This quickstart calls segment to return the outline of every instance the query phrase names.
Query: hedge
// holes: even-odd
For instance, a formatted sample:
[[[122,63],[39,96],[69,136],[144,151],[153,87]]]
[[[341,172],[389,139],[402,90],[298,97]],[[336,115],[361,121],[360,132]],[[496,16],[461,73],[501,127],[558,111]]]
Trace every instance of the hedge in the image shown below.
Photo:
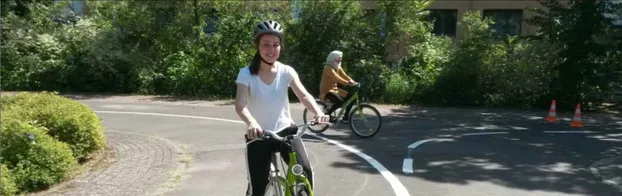
[[[4,112],[2,116],[2,127],[1,134],[2,138],[1,149],[2,162],[10,169],[15,183],[20,191],[33,191],[50,186],[63,180],[72,170],[77,164],[76,160],[73,156],[70,148],[67,144],[56,140],[52,137],[46,134],[47,130],[43,127],[36,126],[30,123],[13,118],[13,115]]]
[[[1,177],[0,181],[1,185],[0,187],[2,195],[7,196],[13,196],[18,190],[14,181],[14,180],[13,176],[8,168],[3,164],[1,164],[1,169],[0,173]]]
[[[94,153],[105,145],[105,139],[100,118],[87,106],[76,101],[52,93],[42,92],[37,93],[22,93],[2,99],[2,111],[11,111],[16,118],[26,121],[32,121],[38,125],[48,129],[48,134],[57,139],[70,145],[73,156],[79,161],[87,160]]]
[[[9,195],[42,190],[54,185],[70,177],[80,162],[86,160],[97,151],[103,149],[105,143],[105,139],[101,122],[94,112],[85,105],[73,100],[65,98],[54,93],[39,92],[35,93],[21,93],[14,95],[2,96],[1,134],[0,159],[2,170],[3,195]]]

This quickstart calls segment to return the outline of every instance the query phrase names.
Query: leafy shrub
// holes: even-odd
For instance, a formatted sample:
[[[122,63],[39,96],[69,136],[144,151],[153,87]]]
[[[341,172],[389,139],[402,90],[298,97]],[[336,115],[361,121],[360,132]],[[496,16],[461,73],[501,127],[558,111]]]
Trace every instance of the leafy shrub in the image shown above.
[[[368,101],[373,100],[382,101],[383,98],[385,98],[386,85],[388,81],[390,73],[390,69],[383,64],[381,62],[379,58],[372,58],[368,59],[359,60],[353,67],[345,66],[344,69],[354,80],[361,83],[360,94],[360,98]]]
[[[3,98],[2,110],[14,113],[15,117],[21,120],[32,122],[49,130],[49,135],[57,139],[70,145],[72,151],[75,158],[81,161],[87,159],[96,151],[102,149],[105,144],[105,138],[103,132],[103,127],[99,118],[89,107],[73,100],[50,93],[21,93],[16,95]]]
[[[383,98],[383,102],[396,104],[397,103],[403,103],[407,102],[415,91],[415,87],[402,73],[398,71],[393,71],[389,76],[388,83],[387,81],[385,93]]]
[[[354,70],[361,68],[366,69],[367,65],[361,65],[361,62],[369,61],[378,58],[376,57],[384,51],[379,50],[380,46],[378,41],[371,39],[364,40],[364,38],[377,37],[377,34],[369,32],[379,32],[378,29],[374,29],[372,25],[367,25],[360,21],[369,21],[374,20],[371,15],[365,16],[359,2],[350,0],[351,1],[296,1],[299,10],[298,17],[285,25],[286,38],[288,44],[286,49],[282,50],[283,56],[283,61],[292,65],[297,71],[302,82],[311,94],[317,96],[319,93],[319,85],[325,60],[331,51],[338,50],[343,51],[343,58],[342,65],[347,74],[351,76],[355,75]],[[365,80],[357,76],[352,78],[357,81],[363,81]],[[374,62],[381,66],[380,62]],[[367,70],[359,70],[363,73]],[[367,81],[368,84],[373,81]]]
[[[549,92],[548,84],[553,77],[551,71],[556,59],[556,49],[551,45],[541,41],[510,36],[502,37],[493,35],[490,27],[492,21],[481,18],[479,11],[465,13],[459,24],[464,33],[462,38],[454,43],[455,48],[451,51],[449,61],[441,60],[444,64],[438,77],[434,82],[430,89],[425,90],[421,99],[426,103],[430,103],[446,105],[493,106],[533,107],[539,100]]]
[[[2,195],[7,196],[11,196],[15,195],[18,191],[17,187],[15,183],[14,178],[11,172],[6,166],[6,165],[0,163],[1,165],[1,170],[0,172],[1,178],[0,182],[1,190]]]
[[[52,137],[46,134],[47,129],[33,125],[26,121],[21,121],[15,118],[16,116],[11,112],[3,111],[2,120],[1,139],[1,150],[2,162],[11,170],[14,181],[20,191],[32,191],[47,187],[59,182],[68,176],[77,163],[69,146],[65,143],[56,140]]]

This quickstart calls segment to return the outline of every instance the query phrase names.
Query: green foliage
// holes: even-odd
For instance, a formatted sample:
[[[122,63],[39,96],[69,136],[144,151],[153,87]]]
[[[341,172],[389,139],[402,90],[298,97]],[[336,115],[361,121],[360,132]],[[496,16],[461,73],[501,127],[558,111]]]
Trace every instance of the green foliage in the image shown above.
[[[2,164],[7,166],[11,171],[10,175],[12,176],[17,187],[21,192],[33,191],[48,187],[59,182],[68,176],[77,163],[69,146],[65,143],[56,140],[52,137],[46,134],[47,130],[43,127],[36,126],[27,121],[20,120],[10,113],[15,111],[7,111],[3,110],[1,136]]]
[[[359,21],[369,21],[374,20],[369,16],[364,15],[359,1],[304,1],[296,2],[299,9],[298,18],[286,25],[285,29],[287,44],[283,51],[285,54],[283,56],[284,62],[293,66],[298,72],[302,82],[310,93],[317,96],[319,93],[319,83],[321,79],[321,74],[327,57],[331,51],[338,50],[344,52],[342,65],[347,72],[359,62],[363,60],[370,60],[378,57],[381,53],[377,50],[380,42],[374,42],[373,39],[367,39],[371,34],[368,32],[379,32],[370,25]]]
[[[551,63],[555,62],[555,54],[556,48],[544,42],[508,36],[501,39],[493,35],[490,27],[492,21],[482,18],[479,12],[466,12],[459,24],[463,32],[463,38],[457,41],[452,52],[444,54],[451,54],[449,61],[441,61],[446,63],[439,77],[431,88],[425,91],[420,100],[426,103],[448,105],[496,106],[531,107],[550,91],[547,85],[551,80]]]
[[[14,96],[3,97],[2,102],[2,111],[7,113],[6,115],[10,116],[26,122],[31,122],[38,126],[45,127],[48,131],[49,135],[58,140],[69,144],[73,155],[76,159],[82,161],[87,159],[97,151],[102,149],[105,144],[105,138],[99,117],[87,106],[73,100],[49,93],[22,93]]]
[[[360,93],[367,101],[405,104],[418,103],[452,105],[531,107],[535,106],[548,107],[552,99],[563,100],[560,109],[573,108],[576,103],[601,102],[611,95],[616,82],[614,71],[621,71],[622,45],[620,30],[611,27],[610,20],[602,16],[601,12],[619,13],[620,7],[612,6],[609,1],[585,1],[571,0],[569,6],[564,7],[555,0],[541,0],[546,9],[536,10],[536,14],[526,21],[541,28],[536,36],[500,36],[491,34],[492,21],[484,20],[478,12],[467,12],[459,19],[462,35],[456,39],[431,34],[433,26],[425,9],[434,1],[424,0],[392,1],[382,0],[374,1],[376,9],[364,10],[360,1],[205,1],[88,1],[88,15],[77,18],[61,11],[70,1],[55,5],[47,1],[31,1],[23,6],[10,1],[2,1],[2,61],[3,89],[8,90],[39,90],[160,94],[209,98],[233,98],[235,91],[234,81],[240,68],[247,65],[256,51],[250,40],[253,26],[261,20],[272,19],[284,24],[286,38],[281,55],[281,61],[294,67],[309,92],[317,97],[322,68],[327,55],[334,50],[344,51],[343,67],[348,74],[364,85]],[[291,18],[292,4],[298,9],[298,18]]]
[[[619,66],[611,66],[611,62],[618,65],[620,58],[612,54],[619,42],[611,41],[603,41],[613,38],[606,33],[612,30],[611,19],[606,18],[602,13],[610,13],[621,10],[619,5],[615,7],[611,1],[592,1],[570,0],[566,6],[557,0],[543,0],[542,4],[546,6],[547,10],[535,10],[535,16],[527,21],[541,28],[536,36],[560,49],[558,55],[559,61],[552,65],[557,77],[549,84],[552,90],[550,98],[564,100],[565,104],[560,106],[570,109],[579,103],[585,103],[589,101],[599,102],[604,101],[592,95],[597,94],[612,94],[611,83],[614,81],[610,73],[619,68]]]
[[[1,170],[0,171],[0,176],[1,174],[0,181],[1,186],[0,190],[3,196],[11,196],[15,195],[18,191],[17,187],[15,183],[13,175],[6,165],[0,163]]]
[[[386,85],[389,80],[389,78],[391,71],[387,66],[383,64],[379,58],[367,60],[360,60],[355,63],[353,67],[346,67],[343,69],[348,69],[347,72],[352,78],[361,83],[360,94],[362,99],[367,101],[374,100],[372,101],[382,102],[385,98],[387,96],[386,91]]]

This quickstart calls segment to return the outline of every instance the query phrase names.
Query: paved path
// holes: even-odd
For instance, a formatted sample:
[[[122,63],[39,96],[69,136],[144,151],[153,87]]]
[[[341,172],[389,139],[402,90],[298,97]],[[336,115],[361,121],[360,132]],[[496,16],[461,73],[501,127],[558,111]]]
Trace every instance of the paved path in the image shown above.
[[[622,156],[616,156],[614,157],[607,158],[593,164],[590,169],[606,183],[616,188],[622,192]]]
[[[168,188],[175,185],[175,177],[183,172],[183,164],[182,159],[183,151],[177,146],[166,140],[146,135],[108,130],[105,133],[107,137],[107,144],[112,150],[112,156],[105,159],[101,159],[103,167],[96,167],[91,171],[86,172],[56,190],[45,193],[45,195],[56,196],[111,195],[127,196],[140,195],[158,195],[168,190]]]
[[[354,137],[344,125],[328,131],[322,136],[361,151],[378,161],[387,171],[382,174],[362,158],[343,148],[312,137],[305,138],[308,151],[317,176],[317,195],[396,195],[394,189],[385,174],[392,174],[400,184],[405,186],[409,193],[401,195],[559,195],[621,195],[590,172],[589,166],[602,159],[622,154],[621,118],[613,116],[596,117],[584,115],[585,129],[571,129],[567,126],[572,114],[558,114],[564,121],[550,125],[541,119],[547,111],[528,112],[505,110],[484,110],[384,107],[380,111],[385,115],[383,131],[375,138],[365,140]],[[199,102],[161,102],[111,99],[81,100],[95,109],[110,129],[165,138],[177,144],[186,146],[192,158],[190,168],[184,173],[178,186],[170,190],[166,195],[240,195],[246,187],[246,175],[242,137],[244,126],[236,122],[238,118],[231,105]],[[403,159],[407,156],[408,146],[418,141],[435,138],[447,138],[445,142],[430,142],[421,145],[411,151],[413,174],[403,174]],[[292,105],[292,112],[296,121],[300,123],[301,105]],[[508,134],[460,136],[467,133],[506,132]],[[585,133],[554,133],[545,131],[590,131]],[[171,113],[178,116],[165,116]]]

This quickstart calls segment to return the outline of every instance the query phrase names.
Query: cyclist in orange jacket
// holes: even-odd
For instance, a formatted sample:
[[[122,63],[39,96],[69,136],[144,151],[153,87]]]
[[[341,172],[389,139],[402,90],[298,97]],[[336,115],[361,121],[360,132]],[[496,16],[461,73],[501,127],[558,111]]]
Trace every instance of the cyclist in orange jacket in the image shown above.
[[[329,101],[334,104],[328,109],[327,114],[330,114],[343,105],[345,97],[347,97],[348,93],[347,91],[339,88],[337,84],[352,86],[357,83],[353,79],[344,72],[341,65],[343,54],[344,53],[340,51],[336,50],[330,53],[327,58],[325,64],[323,71],[322,78],[320,84],[320,92],[319,99],[325,102]],[[342,120],[343,123],[348,123],[347,119],[350,111],[353,105],[351,104],[346,107],[346,110]]]

